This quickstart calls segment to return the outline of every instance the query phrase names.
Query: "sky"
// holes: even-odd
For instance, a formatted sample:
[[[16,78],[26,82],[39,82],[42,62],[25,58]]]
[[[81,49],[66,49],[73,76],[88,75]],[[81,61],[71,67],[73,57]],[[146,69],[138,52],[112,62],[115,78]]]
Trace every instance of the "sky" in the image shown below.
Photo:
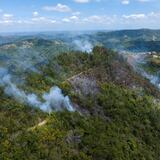
[[[147,28],[156,29],[160,29],[160,0],[0,0],[0,32],[15,32],[54,31],[62,31],[87,30],[111,30],[128,29]]]

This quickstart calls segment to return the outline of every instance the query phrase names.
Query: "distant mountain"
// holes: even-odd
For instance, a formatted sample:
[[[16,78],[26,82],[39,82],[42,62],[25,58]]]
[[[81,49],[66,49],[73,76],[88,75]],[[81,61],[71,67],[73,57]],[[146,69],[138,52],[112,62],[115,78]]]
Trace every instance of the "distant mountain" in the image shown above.
[[[124,50],[140,52],[151,51],[160,51],[160,30],[153,30],[145,29],[142,29],[138,30],[124,30],[108,32],[99,32],[94,35],[94,39],[95,39],[99,42],[100,42],[107,47],[119,50]]]
[[[114,31],[108,32],[104,35],[108,37],[106,38],[112,38],[125,39],[129,38],[128,39],[130,38],[130,40],[146,40],[144,41],[149,40],[147,41],[153,40],[153,36],[154,38],[155,36],[156,40],[160,40],[160,30],[156,30],[144,29],[141,29],[137,30],[124,30]],[[104,34],[104,32],[101,32],[97,33],[97,35],[103,36]]]
[[[74,41],[77,40],[90,42],[93,46],[98,45],[102,45],[108,48],[114,49],[119,51],[120,50],[124,50],[137,52],[156,51],[160,51],[160,30],[140,29],[138,30],[127,30],[111,31],[107,31],[81,32],[54,32],[34,33],[28,33],[8,35],[4,35],[0,37],[0,44],[13,43],[17,42],[15,41],[20,41],[32,39],[32,40],[39,39],[39,42],[43,40],[47,41],[48,40],[52,41],[55,40],[64,41],[62,42],[68,43],[68,47],[69,46],[76,49]]]

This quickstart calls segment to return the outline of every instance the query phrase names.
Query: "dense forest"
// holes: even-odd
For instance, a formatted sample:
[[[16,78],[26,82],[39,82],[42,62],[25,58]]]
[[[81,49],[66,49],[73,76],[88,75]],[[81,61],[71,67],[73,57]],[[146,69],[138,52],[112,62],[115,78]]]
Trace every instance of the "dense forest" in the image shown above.
[[[75,111],[70,112],[65,109],[57,112],[44,112],[37,107],[19,101],[13,96],[5,93],[4,86],[1,86],[0,91],[0,160],[37,160],[41,159],[56,160],[110,160],[133,160],[137,159],[142,160],[158,160],[160,156],[160,116],[159,103],[160,93],[158,89],[133,69],[122,56],[112,50],[96,46],[90,54],[79,51],[63,50],[52,56],[52,48],[47,52],[50,56],[44,55],[45,61],[37,61],[35,65],[38,71],[22,69],[13,62],[2,65],[9,68],[9,74],[20,75],[25,75],[25,83],[17,83],[17,86],[26,93],[34,92],[40,97],[44,92],[48,92],[52,86],[57,86],[62,89],[63,95],[68,96]],[[35,41],[41,46],[42,44],[51,42]],[[61,45],[61,43],[57,43],[54,45]],[[30,57],[29,60],[33,58],[38,59],[35,57]]]

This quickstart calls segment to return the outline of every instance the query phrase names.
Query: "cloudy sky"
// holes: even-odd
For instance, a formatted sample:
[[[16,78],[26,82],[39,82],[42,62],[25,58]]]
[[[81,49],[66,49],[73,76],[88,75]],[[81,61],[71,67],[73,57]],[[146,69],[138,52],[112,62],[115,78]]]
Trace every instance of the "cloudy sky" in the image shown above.
[[[151,28],[155,29],[160,28],[160,0],[23,0],[0,0],[0,32],[35,31],[40,31],[63,30],[99,30],[103,29],[108,30],[124,29],[143,28]]]

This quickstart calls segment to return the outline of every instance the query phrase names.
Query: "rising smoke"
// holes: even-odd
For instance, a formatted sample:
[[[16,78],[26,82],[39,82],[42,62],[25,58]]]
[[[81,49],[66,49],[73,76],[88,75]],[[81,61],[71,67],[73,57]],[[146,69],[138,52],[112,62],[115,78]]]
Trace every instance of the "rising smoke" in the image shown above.
[[[151,83],[158,87],[160,90],[160,79],[158,75],[153,75],[149,74],[144,71],[143,71],[142,75],[148,79],[149,79]]]
[[[40,100],[40,99],[36,94],[32,93],[26,93],[22,90],[17,87],[18,86],[11,81],[12,77],[8,72],[8,70],[4,68],[0,68],[0,86],[4,88],[4,90],[5,94],[13,98],[21,103],[29,105],[33,107],[39,108],[45,112],[58,111],[65,109],[66,109],[69,111],[74,111],[74,109],[71,104],[70,100],[68,96],[64,96],[61,90],[61,89],[56,86],[55,86],[51,88],[49,93],[44,93],[42,97],[43,101]]]
[[[150,74],[145,71],[141,66],[143,64],[147,64],[146,58],[147,54],[144,52],[145,53],[141,52],[139,53],[131,53],[128,55],[127,56],[127,60],[130,65],[132,65],[133,68],[144,77],[148,79],[149,81],[160,89],[160,72],[157,73],[153,75],[154,74]],[[125,55],[125,52],[124,53]]]
[[[75,44],[77,49],[83,52],[91,53],[93,49],[94,46],[88,41],[86,40],[81,41],[83,40],[75,40],[74,43]]]

